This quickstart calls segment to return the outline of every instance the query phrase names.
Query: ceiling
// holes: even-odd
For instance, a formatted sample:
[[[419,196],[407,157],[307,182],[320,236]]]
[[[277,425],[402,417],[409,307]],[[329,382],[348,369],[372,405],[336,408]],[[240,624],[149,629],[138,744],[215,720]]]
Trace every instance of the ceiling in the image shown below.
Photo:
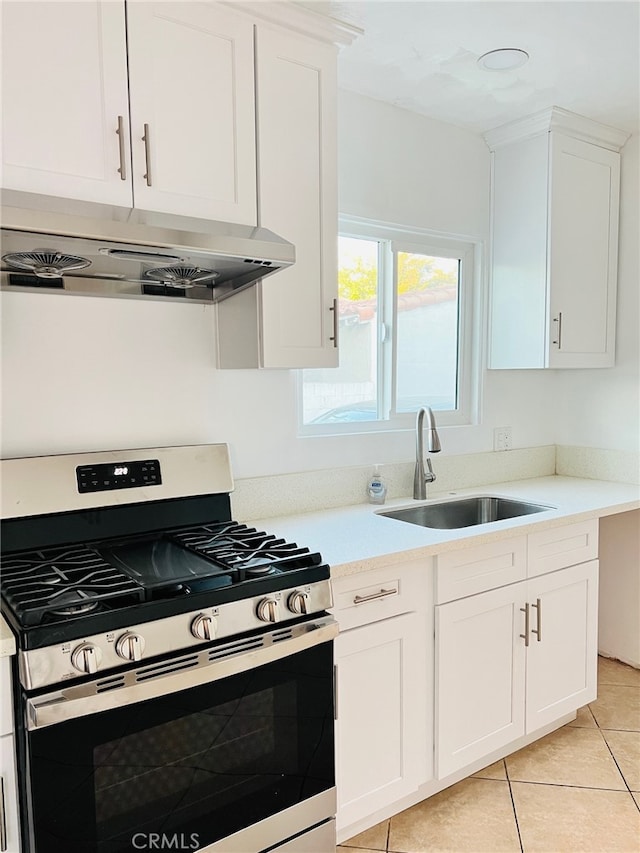
[[[479,133],[555,105],[632,133],[640,131],[640,0],[548,0],[544,2],[453,0],[442,2],[391,0],[357,0],[350,2],[311,0],[304,5],[364,29],[364,34],[340,52],[338,74],[340,87]],[[502,47],[518,47],[528,52],[531,59],[519,70],[498,72],[482,70],[476,63],[480,54]]]

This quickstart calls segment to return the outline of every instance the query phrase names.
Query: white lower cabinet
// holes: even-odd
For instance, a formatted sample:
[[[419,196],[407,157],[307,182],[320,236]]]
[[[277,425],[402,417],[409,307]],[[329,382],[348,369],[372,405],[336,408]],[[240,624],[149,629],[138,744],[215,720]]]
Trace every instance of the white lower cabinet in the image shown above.
[[[498,758],[523,747],[567,721],[571,714],[597,697],[598,521],[594,519],[540,529],[536,532],[452,548],[434,556],[332,580],[339,634],[335,646],[337,696],[336,757],[338,798],[337,837],[343,840],[433,795]]]
[[[596,560],[532,579],[528,583],[528,599],[531,611],[531,626],[530,643],[527,649],[526,712],[527,732],[532,732],[594,700],[597,694],[597,621],[598,599],[598,563]]]
[[[5,853],[20,853],[16,776],[15,743],[13,732],[12,692],[11,685],[11,657],[0,657],[0,852]]]
[[[6,853],[20,853],[16,779],[15,749],[13,734],[0,737],[0,832],[1,840],[0,849]]]
[[[441,779],[521,737],[535,731],[586,704],[596,698],[598,562],[592,561],[436,606],[436,711],[437,777]]]
[[[425,739],[426,703],[425,678],[421,650],[425,648],[424,616],[413,612],[341,633],[336,642],[337,690],[337,752],[338,826],[348,825],[416,789],[424,777],[427,760]]]
[[[442,778],[520,737],[525,731],[524,687],[525,677],[525,648],[519,636],[522,620],[519,608],[524,603],[526,582],[486,592],[436,607],[436,762],[438,778]]]
[[[425,560],[333,580],[335,611],[341,630],[335,644],[337,702],[336,739],[336,767],[338,800],[337,833],[416,790],[428,779],[432,778],[433,764],[432,662],[433,658],[432,598],[430,583],[430,562]]]

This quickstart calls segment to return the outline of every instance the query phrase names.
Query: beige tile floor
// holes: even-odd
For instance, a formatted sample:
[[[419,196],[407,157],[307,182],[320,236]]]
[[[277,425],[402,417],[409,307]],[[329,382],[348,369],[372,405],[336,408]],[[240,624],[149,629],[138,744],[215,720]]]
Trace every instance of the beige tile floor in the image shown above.
[[[576,721],[407,810],[345,842],[337,849],[343,853],[445,853],[482,853],[640,853],[640,671],[611,660],[599,658],[598,699],[579,711]]]

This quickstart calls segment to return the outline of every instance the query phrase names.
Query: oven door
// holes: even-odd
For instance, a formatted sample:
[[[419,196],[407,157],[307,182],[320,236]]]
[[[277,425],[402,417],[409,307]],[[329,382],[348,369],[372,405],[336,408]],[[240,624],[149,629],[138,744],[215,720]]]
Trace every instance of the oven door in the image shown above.
[[[333,641],[338,628],[332,617],[325,615],[306,623],[200,649],[192,654],[150,664],[26,700],[26,728],[28,849],[38,853],[111,853],[149,849],[247,851],[269,850],[329,821],[335,815]]]

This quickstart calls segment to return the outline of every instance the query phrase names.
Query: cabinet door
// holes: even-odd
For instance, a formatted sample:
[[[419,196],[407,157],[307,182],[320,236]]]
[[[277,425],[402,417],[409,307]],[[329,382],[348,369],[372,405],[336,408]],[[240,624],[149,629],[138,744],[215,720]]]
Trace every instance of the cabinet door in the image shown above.
[[[499,147],[492,155],[492,200],[491,219],[492,241],[491,254],[490,325],[488,366],[493,369],[545,368],[547,355],[546,336],[548,310],[546,288],[547,262],[548,170],[548,135],[540,135]]]
[[[332,46],[264,26],[257,29],[258,152],[260,184],[259,223],[292,242],[296,250],[296,262],[292,267],[269,278],[259,285],[259,298],[261,302],[262,366],[275,368],[334,367],[338,365],[337,332],[337,189],[336,48]]]
[[[253,26],[250,20],[212,3],[150,2],[146,0],[129,0],[127,10],[134,190],[134,205],[144,209],[256,225],[256,182],[253,50]]]
[[[525,645],[520,635],[524,630],[524,616],[520,609],[526,600],[526,581],[436,607],[436,755],[437,777],[442,778],[520,737],[525,731],[524,707],[525,687]]]
[[[549,367],[605,367],[614,365],[615,306],[616,302],[620,154],[555,132],[550,134],[550,165],[549,268],[550,324]]]
[[[588,703],[597,697],[597,604],[598,562],[595,560],[530,580],[528,584],[528,599],[531,611],[531,632],[527,656],[526,719],[527,732],[531,732]]]
[[[3,156],[2,187],[8,189],[127,206],[131,207],[130,159],[124,2],[113,0],[83,0],[83,2],[2,2],[2,36]]]
[[[428,729],[426,649],[426,633],[424,615],[410,613],[341,633],[336,640],[337,690],[337,714],[336,733],[337,755],[338,827],[345,827],[415,790],[426,778],[431,741]]]
[[[4,845],[0,848],[7,853],[20,853],[17,794],[15,754],[14,749],[14,738],[11,734],[0,737],[0,818],[3,822],[5,833]]]

